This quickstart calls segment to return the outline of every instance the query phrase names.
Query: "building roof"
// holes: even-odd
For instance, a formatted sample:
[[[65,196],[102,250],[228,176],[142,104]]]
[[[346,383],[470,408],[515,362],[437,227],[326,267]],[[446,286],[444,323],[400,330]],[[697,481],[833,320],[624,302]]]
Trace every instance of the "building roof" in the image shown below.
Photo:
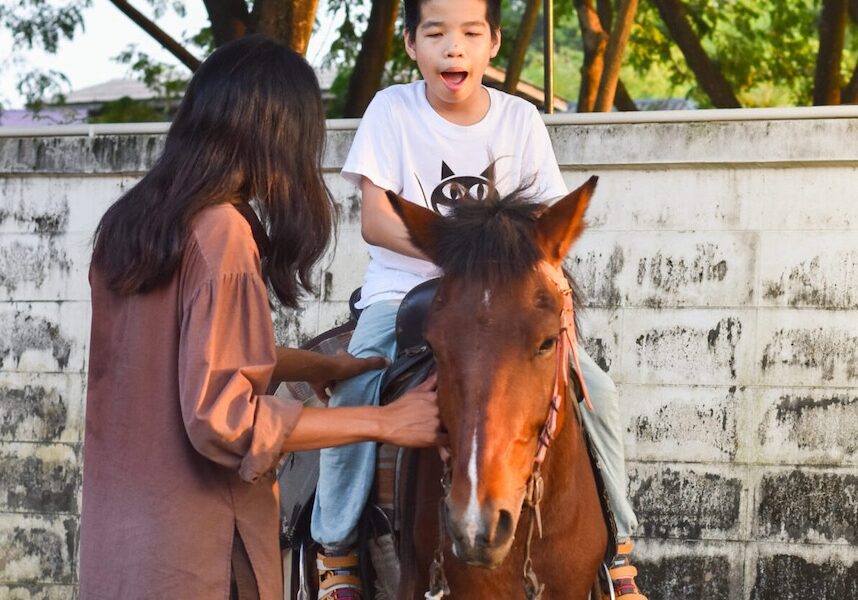
[[[545,103],[545,93],[543,89],[537,86],[519,79],[516,89],[516,95],[523,98],[540,107],[544,107]],[[506,77],[506,71],[502,69],[489,65],[484,73],[484,81],[493,87],[498,86],[502,86]],[[566,112],[569,108],[568,102],[555,94],[554,99],[554,110],[560,112]]]
[[[52,125],[61,125],[85,123],[87,118],[87,111],[75,108],[60,108],[50,107],[36,113],[26,109],[8,109],[0,111],[0,127],[13,127],[17,128],[30,127],[40,127]]]
[[[134,79],[112,79],[102,83],[75,90],[69,93],[65,100],[67,105],[100,103],[116,100],[123,97],[128,97],[135,100],[147,100],[154,99],[158,96],[142,82]]]

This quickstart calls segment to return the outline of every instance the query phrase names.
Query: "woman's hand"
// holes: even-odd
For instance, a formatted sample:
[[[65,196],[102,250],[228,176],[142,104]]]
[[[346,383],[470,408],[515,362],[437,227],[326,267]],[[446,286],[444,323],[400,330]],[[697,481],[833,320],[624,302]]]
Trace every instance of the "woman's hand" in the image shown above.
[[[331,408],[304,407],[293,431],[285,441],[282,452],[291,452],[330,447],[372,440],[384,442],[406,447],[426,447],[448,444],[447,436],[441,429],[436,393],[436,376],[432,375],[422,384],[407,392],[391,404],[382,407],[366,406]]]
[[[426,381],[405,393],[400,398],[388,405],[381,407],[383,415],[382,437],[385,442],[404,447],[424,447],[447,444],[447,436],[441,430],[440,416],[437,401],[437,377],[434,373]]]

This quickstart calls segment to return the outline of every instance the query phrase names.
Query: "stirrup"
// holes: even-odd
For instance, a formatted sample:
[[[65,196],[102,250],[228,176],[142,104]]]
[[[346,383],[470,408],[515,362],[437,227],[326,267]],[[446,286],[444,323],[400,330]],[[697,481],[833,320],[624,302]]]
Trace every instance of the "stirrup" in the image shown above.
[[[319,600],[362,600],[362,587],[360,578],[357,574],[358,568],[358,554],[353,551],[345,555],[339,556],[327,556],[322,553],[317,553],[317,568],[319,575]]]
[[[637,568],[631,565],[630,556],[634,546],[632,540],[627,540],[617,546],[617,555],[608,571],[611,585],[618,600],[647,600],[646,596],[641,593],[635,581],[635,577],[637,574]]]

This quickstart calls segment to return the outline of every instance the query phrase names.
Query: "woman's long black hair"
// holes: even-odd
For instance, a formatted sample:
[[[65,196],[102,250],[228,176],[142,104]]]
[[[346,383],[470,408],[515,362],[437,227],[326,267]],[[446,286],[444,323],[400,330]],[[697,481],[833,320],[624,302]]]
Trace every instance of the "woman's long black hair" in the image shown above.
[[[324,112],[318,83],[310,66],[301,56],[272,39],[256,35],[242,38],[218,48],[195,72],[167,135],[163,152],[147,175],[108,209],[95,232],[93,263],[103,274],[110,289],[121,294],[144,293],[168,282],[179,266],[192,219],[205,207],[221,203],[254,202],[271,242],[264,273],[268,283],[283,305],[296,307],[301,288],[311,289],[311,269],[328,245],[336,212],[320,171],[325,138]]]

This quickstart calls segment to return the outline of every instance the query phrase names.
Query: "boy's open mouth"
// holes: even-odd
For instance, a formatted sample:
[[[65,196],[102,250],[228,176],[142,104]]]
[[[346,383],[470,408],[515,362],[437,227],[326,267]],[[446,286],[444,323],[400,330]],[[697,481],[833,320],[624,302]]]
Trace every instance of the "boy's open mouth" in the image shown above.
[[[457,88],[465,81],[468,75],[467,71],[446,71],[441,73],[441,77],[449,88]]]

